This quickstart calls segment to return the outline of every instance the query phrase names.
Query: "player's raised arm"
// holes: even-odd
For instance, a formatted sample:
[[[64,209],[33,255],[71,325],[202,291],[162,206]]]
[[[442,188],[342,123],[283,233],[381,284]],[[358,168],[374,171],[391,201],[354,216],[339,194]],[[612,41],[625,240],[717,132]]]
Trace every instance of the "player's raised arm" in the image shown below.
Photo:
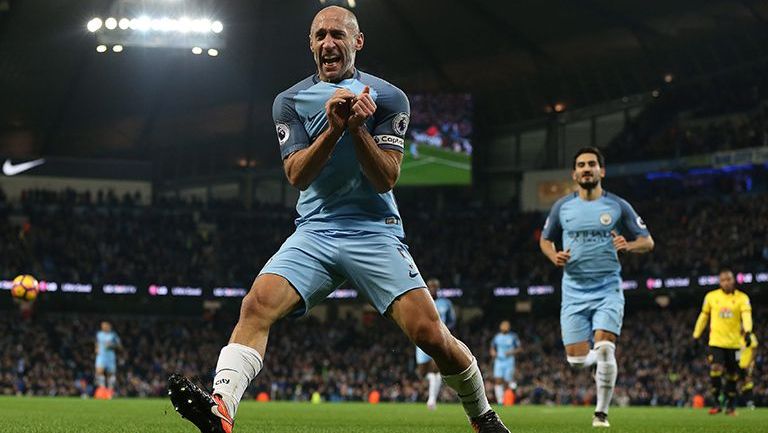
[[[348,129],[354,141],[356,155],[364,174],[378,193],[383,193],[392,189],[398,180],[400,173],[400,166],[403,158],[404,138],[410,113],[409,103],[405,94],[398,90],[391,95],[379,94],[382,107],[377,107],[370,93],[370,89],[367,85],[362,93],[354,100],[348,123]],[[376,123],[373,136],[364,123],[375,114]]]
[[[693,338],[698,339],[702,334],[706,328],[709,322],[711,307],[709,303],[709,294],[705,296],[705,297],[701,312],[698,317],[693,333]]]
[[[354,94],[346,89],[338,89],[325,104],[325,109],[328,120],[328,126],[310,145],[308,135],[295,110],[287,100],[280,96],[276,98],[273,107],[273,117],[275,122],[283,160],[284,169],[289,182],[293,186],[301,190],[307,189],[312,182],[318,175],[330,157],[335,146],[345,130],[350,110],[350,101],[354,98]]]

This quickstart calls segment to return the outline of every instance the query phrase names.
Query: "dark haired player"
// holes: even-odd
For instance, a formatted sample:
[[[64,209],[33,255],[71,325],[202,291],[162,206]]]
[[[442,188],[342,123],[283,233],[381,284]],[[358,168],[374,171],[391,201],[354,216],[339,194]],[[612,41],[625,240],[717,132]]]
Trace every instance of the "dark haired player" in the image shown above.
[[[597,363],[595,378],[597,390],[597,403],[593,419],[593,427],[610,427],[607,416],[617,376],[615,345],[621,330],[624,310],[624,297],[621,284],[619,253],[645,253],[653,250],[654,242],[645,224],[627,201],[603,190],[601,182],[605,175],[604,157],[598,149],[589,147],[579,150],[574,157],[572,178],[578,185],[578,191],[562,198],[554,204],[545,223],[540,242],[540,249],[555,266],[564,268],[562,283],[561,330],[568,363],[574,368],[585,368]],[[557,249],[556,243],[562,243],[562,250]]]

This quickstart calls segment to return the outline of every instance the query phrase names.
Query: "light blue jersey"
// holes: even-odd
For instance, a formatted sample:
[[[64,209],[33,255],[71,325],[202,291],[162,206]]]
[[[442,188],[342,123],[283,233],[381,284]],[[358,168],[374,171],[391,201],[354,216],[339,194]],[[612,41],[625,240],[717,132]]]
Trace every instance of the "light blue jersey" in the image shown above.
[[[511,352],[520,347],[520,341],[518,335],[512,331],[508,333],[498,333],[493,339],[491,344],[497,354],[494,360],[494,377],[502,379],[506,382],[512,382],[514,379],[515,365],[515,356]]]
[[[600,198],[590,201],[582,200],[576,192],[558,200],[552,208],[545,223],[542,235],[545,239],[562,244],[562,250],[570,250],[571,259],[566,263],[562,283],[561,323],[563,340],[566,345],[589,340],[594,330],[601,329],[620,335],[623,318],[624,300],[620,275],[621,267],[613,241],[613,231],[631,240],[639,236],[651,236],[644,222],[627,201],[606,191]]]
[[[276,274],[288,280],[302,298],[303,303],[294,314],[304,313],[323,300],[338,287],[346,283],[356,287],[384,315],[392,302],[406,292],[426,285],[404,242],[403,226],[392,191],[378,194],[362,170],[356,154],[354,142],[346,130],[319,174],[305,190],[300,192],[297,208],[296,232],[287,239],[275,255],[264,265],[259,274]],[[282,158],[287,158],[293,153],[309,147],[328,126],[324,105],[336,90],[345,88],[359,95],[367,85],[377,106],[375,113],[365,124],[380,149],[402,153],[410,114],[409,102],[405,94],[393,85],[372,75],[356,71],[352,77],[335,84],[321,81],[315,76],[308,77],[277,96],[273,106],[273,115]]]
[[[514,360],[514,355],[510,353],[512,351],[520,347],[520,341],[518,335],[514,332],[510,332],[508,333],[499,333],[492,339],[492,346],[496,352],[496,360],[501,361]]]
[[[454,307],[452,303],[449,299],[445,298],[439,298],[434,301],[438,311],[441,321],[450,329],[454,328],[456,324],[456,316]]]
[[[98,331],[96,337],[97,346],[98,350],[98,354],[113,355],[115,354],[115,350],[120,344],[120,340],[118,335],[113,331],[108,332]]]
[[[113,331],[108,332],[100,331],[96,335],[97,354],[95,363],[97,369],[103,369],[113,375],[116,370],[116,348],[121,344],[119,336]]]
[[[434,300],[441,321],[450,329],[454,328],[456,324],[456,318],[454,306],[450,300],[446,298],[439,298]],[[418,347],[416,347],[416,364],[423,364],[432,361],[431,357]]]
[[[360,94],[366,85],[370,87],[370,94],[377,106],[375,114],[365,123],[375,142],[383,149],[404,152],[404,137],[409,123],[410,109],[407,97],[400,89],[385,81],[369,74],[356,71],[353,77],[337,83],[322,82],[314,75],[305,79],[277,96],[272,107],[282,157],[287,158],[290,154],[308,147],[328,126],[325,108],[326,101],[339,89],[345,88],[356,94]],[[301,191],[297,206],[299,217],[296,221],[297,226],[315,230],[356,230],[372,232],[387,232],[402,238],[404,233],[397,205],[392,191],[378,193],[363,173],[356,156],[353,139],[346,131],[337,144],[331,156],[318,176],[305,191]]]

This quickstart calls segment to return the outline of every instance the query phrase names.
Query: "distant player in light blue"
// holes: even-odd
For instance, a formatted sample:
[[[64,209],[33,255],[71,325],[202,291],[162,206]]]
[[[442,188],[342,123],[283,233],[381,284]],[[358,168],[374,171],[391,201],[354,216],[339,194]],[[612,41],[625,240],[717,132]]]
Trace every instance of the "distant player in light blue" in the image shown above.
[[[117,366],[116,357],[116,350],[121,347],[121,342],[117,333],[113,331],[112,326],[108,321],[102,321],[99,330],[96,335],[95,356],[96,383],[97,387],[107,387],[110,391],[114,391],[116,380],[116,370]]]
[[[495,382],[494,389],[497,404],[503,404],[504,396],[507,387],[516,388],[516,384],[514,380],[515,366],[515,358],[522,350],[520,340],[517,334],[511,331],[511,325],[509,321],[505,320],[500,323],[499,331],[492,340],[490,352],[491,356],[494,360],[494,370],[493,374]]]
[[[428,380],[428,396],[427,405],[430,410],[435,410],[442,382],[438,369],[432,358],[416,345],[416,359],[418,374]],[[430,278],[427,282],[427,287],[436,305],[441,321],[445,324],[448,329],[452,330],[456,324],[456,316],[454,307],[451,301],[446,298],[438,298],[438,292],[440,285],[440,281],[436,278]]]
[[[540,242],[540,249],[555,266],[564,268],[562,283],[561,327],[568,362],[574,367],[583,368],[596,363],[597,404],[593,421],[594,427],[609,427],[607,415],[617,376],[615,344],[621,330],[624,310],[624,297],[621,285],[619,253],[647,253],[653,249],[654,242],[642,219],[627,201],[602,189],[601,181],[605,176],[604,157],[597,148],[582,148],[574,156],[572,178],[578,185],[578,191],[558,200],[552,208],[545,223]],[[590,341],[594,341],[594,347],[590,351]],[[557,244],[563,248],[558,251]]]
[[[211,395],[177,373],[169,378],[170,397],[180,414],[206,433],[231,433],[239,402],[252,379],[262,370],[270,327],[281,317],[305,313],[344,283],[359,289],[380,313],[392,319],[412,341],[434,359],[446,384],[455,390],[476,433],[504,433],[509,432],[488,403],[478,363],[467,347],[453,336],[443,322],[405,242],[403,224],[392,190],[399,177],[410,116],[409,102],[404,92],[382,79],[357,69],[354,62],[366,39],[352,11],[332,5],[321,10],[311,22],[307,43],[317,71],[276,96],[272,111],[283,168],[290,184],[300,190],[295,231],[260,271],[247,296],[242,301],[239,320],[227,345],[220,352]],[[387,27],[382,37],[399,30]],[[276,67],[280,60],[261,64]],[[276,72],[290,76],[290,71]]]

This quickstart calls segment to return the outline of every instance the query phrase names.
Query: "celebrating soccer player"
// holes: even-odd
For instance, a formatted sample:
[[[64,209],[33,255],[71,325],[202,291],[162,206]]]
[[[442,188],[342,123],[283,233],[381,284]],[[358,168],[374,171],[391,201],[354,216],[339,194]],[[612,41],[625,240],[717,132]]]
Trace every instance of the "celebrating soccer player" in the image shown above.
[[[96,355],[95,364],[97,393],[98,398],[101,394],[105,388],[107,392],[106,396],[110,399],[113,394],[116,382],[116,351],[121,345],[119,336],[113,331],[112,326],[108,321],[102,321],[100,327],[100,331],[96,333],[95,355]]]
[[[752,311],[749,298],[745,293],[736,289],[734,274],[730,269],[722,269],[719,275],[720,288],[711,291],[705,296],[701,312],[697,320],[693,334],[693,339],[698,339],[709,324],[709,353],[712,405],[709,413],[714,415],[721,412],[720,397],[723,385],[723,376],[725,372],[726,415],[735,415],[735,409],[737,390],[737,384],[740,374],[736,355],[742,344],[742,338],[746,347],[750,347],[755,340],[752,339]]]
[[[492,340],[490,353],[494,361],[493,374],[495,382],[494,387],[495,396],[497,404],[503,404],[504,394],[508,386],[516,389],[516,383],[514,382],[515,364],[515,356],[520,353],[522,349],[518,335],[511,331],[511,326],[510,322],[505,320],[500,323],[499,331]]]
[[[624,297],[621,284],[619,253],[645,253],[653,250],[654,242],[645,224],[627,201],[602,189],[601,181],[605,176],[604,156],[597,148],[588,147],[579,150],[574,157],[572,177],[578,186],[578,191],[563,197],[554,204],[545,223],[540,242],[540,249],[555,266],[564,268],[562,283],[561,331],[568,362],[574,368],[585,368],[597,363],[595,378],[597,391],[597,402],[593,420],[594,427],[609,427],[608,412],[617,376],[617,365],[615,357],[615,344],[621,330],[624,310]],[[557,242],[562,243],[562,249],[557,249]],[[590,340],[594,340],[594,346],[590,349]]]
[[[220,352],[211,395],[180,375],[169,377],[169,395],[180,414],[192,422],[203,432],[231,432],[239,402],[249,384],[262,368],[270,326],[282,317],[306,312],[347,280],[364,293],[380,313],[392,319],[412,341],[434,360],[446,384],[456,391],[475,432],[509,432],[489,405],[478,364],[467,346],[453,337],[443,322],[405,243],[402,223],[392,190],[399,176],[410,113],[407,96],[392,84],[355,68],[355,57],[365,44],[355,15],[343,8],[330,6],[320,11],[310,25],[309,44],[318,71],[277,96],[272,110],[285,172],[290,183],[301,190],[297,206],[296,230],[262,269],[242,303],[239,320],[228,344]]]
[[[427,407],[431,410],[435,410],[442,383],[438,368],[432,358],[416,345],[416,359],[418,374],[422,377],[427,379],[428,383],[428,394]],[[441,320],[448,329],[453,329],[456,323],[455,311],[452,302],[446,298],[438,298],[438,290],[441,284],[437,278],[430,278],[427,282],[427,287],[434,301]]]

